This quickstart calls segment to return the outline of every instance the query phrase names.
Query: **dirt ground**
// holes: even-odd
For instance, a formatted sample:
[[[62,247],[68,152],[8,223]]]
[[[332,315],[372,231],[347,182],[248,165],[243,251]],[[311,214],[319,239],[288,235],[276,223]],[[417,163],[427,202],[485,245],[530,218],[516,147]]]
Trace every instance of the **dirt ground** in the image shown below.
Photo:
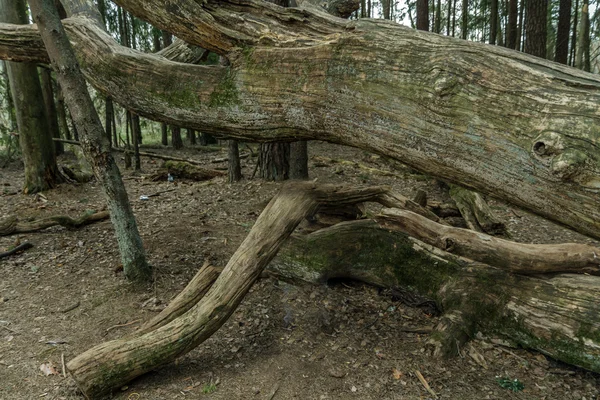
[[[260,279],[228,322],[206,342],[176,362],[139,378],[112,396],[118,399],[433,399],[416,376],[419,371],[440,398],[472,400],[489,399],[597,399],[600,395],[600,376],[553,361],[540,354],[499,344],[495,338],[477,338],[456,358],[444,361],[432,358],[424,348],[429,335],[405,331],[433,326],[437,318],[393,300],[390,292],[355,282],[332,282],[325,286],[293,285],[271,277]],[[155,281],[151,286],[135,290],[118,271],[120,259],[109,220],[74,230],[54,227],[42,232],[0,238],[0,252],[12,247],[17,239],[35,244],[32,250],[0,260],[0,399],[83,399],[72,380],[59,374],[45,375],[39,367],[51,365],[61,374],[61,356],[68,360],[95,345],[130,333],[163,308],[186,284],[206,259],[217,266],[224,266],[280,184],[250,178],[257,158],[249,157],[242,162],[245,181],[229,186],[222,177],[208,182],[152,182],[147,178],[161,163],[144,158],[142,174],[124,170],[124,178],[151,264],[155,267]],[[387,184],[409,198],[422,188],[433,198],[438,200],[444,195],[433,179],[419,175],[400,165],[362,151],[323,143],[310,143],[310,177],[324,183]],[[0,171],[0,216],[18,215],[21,220],[59,214],[76,216],[88,209],[104,209],[103,195],[96,182],[78,185],[63,184],[39,197],[16,194],[23,181],[22,167],[17,161]],[[575,242],[598,243],[501,202],[490,201],[495,212],[506,223],[514,240],[539,243]],[[176,155],[207,161],[205,166],[223,168],[227,164],[211,162],[226,155],[226,148],[212,153],[198,147],[184,150]],[[514,392],[500,385],[499,378],[522,381],[525,389]],[[353,161],[378,170],[397,172],[395,177],[347,163],[331,163],[328,158]],[[142,202],[139,197],[169,189],[176,189]],[[483,356],[484,361],[476,361],[475,352]]]

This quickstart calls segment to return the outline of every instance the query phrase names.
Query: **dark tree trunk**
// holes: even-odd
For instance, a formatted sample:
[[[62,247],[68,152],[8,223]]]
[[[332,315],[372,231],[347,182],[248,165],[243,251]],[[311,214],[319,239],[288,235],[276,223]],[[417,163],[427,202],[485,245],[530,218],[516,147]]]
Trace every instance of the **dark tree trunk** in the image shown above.
[[[71,132],[69,128],[67,117],[67,111],[62,92],[60,85],[57,84],[57,110],[59,125],[63,135],[65,139],[70,140],[72,139]]]
[[[498,0],[491,0],[490,23],[490,32],[489,43],[495,46],[498,32]]]
[[[416,7],[417,5],[417,29],[427,31],[429,30],[429,0],[417,0]]]
[[[163,122],[161,125],[161,144],[164,146],[168,146],[168,126],[167,124]]]
[[[297,180],[305,180],[309,178],[308,167],[308,154],[307,141],[298,141],[290,143],[290,153],[289,178]]]
[[[38,26],[44,43],[69,107],[82,137],[81,145],[86,157],[91,164],[96,177],[103,187],[106,195],[111,218],[119,245],[125,274],[128,279],[141,282],[150,280],[152,273],[151,267],[147,264],[144,250],[137,226],[120,173],[110,151],[100,120],[87,90],[86,84],[68,39],[61,24],[59,16],[52,0],[29,0],[33,17]]]
[[[560,0],[560,4],[556,40],[555,61],[566,65],[568,61],[569,45],[569,40],[572,0]]]
[[[452,37],[455,37],[456,25],[456,4],[457,0],[452,0],[452,5],[453,3],[452,10]]]
[[[139,149],[139,140],[141,127],[140,126],[140,116],[134,113],[131,113],[131,126],[132,140],[134,155],[134,170],[139,171],[141,168],[141,163]]]
[[[575,0],[575,9],[573,25],[573,32],[571,38],[571,46],[568,65],[575,66],[575,62],[577,47],[577,32],[578,26],[579,4],[579,0]]]
[[[360,15],[361,18],[366,18],[367,16],[367,7],[366,0],[361,0],[361,4]]]
[[[435,22],[434,27],[435,25],[434,32],[440,34],[441,32],[441,0],[437,0],[437,4],[435,12]]]
[[[517,29],[518,13],[518,0],[509,0],[508,13],[508,24],[506,30],[507,36],[506,47],[512,49],[516,49],[517,45],[517,39],[518,33]]]
[[[447,36],[451,36],[451,24],[452,12],[452,8],[453,0],[447,0],[447,7],[448,5],[447,12],[447,17],[446,34]]]
[[[56,103],[54,97],[54,93],[51,72],[48,68],[40,68],[40,73],[44,103],[48,120],[49,129],[52,137],[60,139],[60,131],[59,127]],[[54,141],[55,149],[55,154],[60,155],[64,153],[64,147],[63,143],[59,141]]]
[[[239,154],[238,142],[234,140],[228,140],[228,183],[234,183],[240,181],[242,178],[241,170],[241,166]]]
[[[462,39],[466,40],[467,39],[468,29],[468,10],[469,0],[462,0],[462,6],[461,15],[462,19],[461,28],[461,35]]]
[[[190,145],[195,145],[196,143],[196,137],[195,130],[191,128],[187,128],[186,131],[186,137]]]
[[[528,0],[524,2],[526,6],[525,15],[525,30],[526,34],[525,49],[526,53],[542,58],[546,58],[546,54],[547,50],[546,46],[547,38],[547,22],[548,0]]]
[[[56,163],[55,149],[48,123],[37,67],[32,63],[24,63],[6,62],[19,133],[19,140],[25,167],[24,193],[34,193],[46,190],[55,186],[60,180]],[[21,24],[29,24],[25,0],[0,0],[0,21]]]
[[[590,31],[589,8],[589,0],[583,0],[581,10],[578,42],[577,47],[575,67],[576,67],[585,71],[590,72],[591,67],[590,60]]]
[[[107,96],[105,100],[105,126],[106,136],[109,141],[109,144],[112,148],[113,146],[118,147],[118,143],[114,142],[113,144],[113,132],[116,136],[116,127],[113,126],[113,117],[114,111],[112,99],[110,96]]]
[[[283,143],[278,142],[274,143],[267,143],[261,144],[260,149],[259,161],[260,167],[260,178],[267,180],[282,181],[289,178],[289,157],[290,147],[289,143]]]
[[[181,128],[178,126],[171,126],[172,138],[172,144],[173,148],[177,150],[183,148],[183,141],[181,135]]]
[[[200,134],[199,141],[201,146],[206,146],[212,144],[217,144],[217,139],[213,136],[210,134],[203,132],[201,133]]]
[[[389,20],[390,18],[390,4],[391,0],[381,0],[382,9],[383,17],[384,19]]]
[[[126,135],[126,147],[129,149],[131,145],[130,137],[131,125],[131,112],[128,110],[126,110],[125,119],[126,127],[125,131]]]

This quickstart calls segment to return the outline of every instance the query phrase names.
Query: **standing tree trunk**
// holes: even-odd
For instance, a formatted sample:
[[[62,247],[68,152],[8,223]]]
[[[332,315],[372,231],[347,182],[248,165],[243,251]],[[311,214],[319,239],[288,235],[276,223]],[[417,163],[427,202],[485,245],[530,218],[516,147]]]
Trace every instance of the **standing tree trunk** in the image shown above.
[[[527,53],[542,58],[546,58],[546,54],[547,50],[546,46],[547,38],[547,22],[548,0],[527,0],[525,3],[525,30],[526,34],[525,49],[525,53]]]
[[[18,128],[14,105],[11,91],[10,87],[10,83],[8,75],[6,61],[2,61],[2,76],[4,80],[5,84],[5,100],[7,104],[10,124],[9,128],[11,132],[17,132]]]
[[[131,113],[131,125],[132,141],[134,153],[134,170],[138,171],[141,170],[141,163],[139,149],[139,140],[141,127],[140,126],[140,116],[134,113]]]
[[[466,40],[467,39],[468,27],[468,9],[469,1],[467,0],[463,0],[462,3],[462,7],[461,14],[462,18],[461,31],[461,35],[462,39]]]
[[[455,37],[456,25],[456,1],[458,0],[452,0],[452,5],[453,3],[452,10],[452,37]]]
[[[290,147],[289,143],[275,142],[277,143],[267,143],[261,144],[259,157],[260,171],[260,178],[267,180],[281,181],[289,179],[289,157]]]
[[[114,111],[112,99],[110,96],[107,96],[105,100],[105,124],[106,136],[109,141],[109,144],[112,148],[113,144],[113,133],[116,137],[116,127],[113,126],[113,117]],[[114,146],[118,148],[118,143],[114,142]]]
[[[299,141],[290,143],[290,154],[289,177],[290,179],[301,180],[306,180],[309,178],[308,167],[308,150],[307,141]]]
[[[525,8],[524,6],[525,0],[521,0],[520,3],[518,17],[517,38],[515,48],[518,51],[523,51],[523,44],[524,26],[523,21],[524,23],[524,12]]]
[[[437,0],[437,4],[435,12],[435,17],[434,32],[440,34],[441,32],[441,0]]]
[[[576,58],[575,67],[585,71],[590,72],[590,31],[589,8],[589,0],[583,0],[581,10],[579,33],[577,44]]]
[[[190,145],[196,145],[196,137],[195,130],[191,128],[187,128],[186,131],[186,137]]]
[[[239,154],[238,142],[234,140],[228,140],[228,183],[234,183],[240,181],[242,178],[241,170],[241,166]]]
[[[571,39],[571,47],[569,55],[569,60],[568,65],[575,66],[575,62],[577,47],[577,32],[578,26],[579,4],[579,0],[575,0],[575,9],[573,25],[573,31]]]
[[[448,5],[447,12],[446,36],[451,36],[451,27],[452,9],[452,5],[454,1],[452,0],[447,0],[447,7]]]
[[[79,128],[82,148],[93,169],[95,176],[103,186],[119,246],[125,275],[128,279],[138,282],[148,282],[152,276],[151,266],[146,262],[145,253],[137,226],[119,170],[113,158],[99,118],[88,92],[86,84],[56,9],[52,0],[30,0],[33,18],[37,24],[50,59],[74,119]]]
[[[217,143],[217,139],[213,136],[210,134],[203,132],[201,134],[200,132],[199,141],[201,146],[206,146],[211,144],[215,144]]]
[[[181,135],[181,128],[178,126],[171,126],[172,138],[172,145],[174,149],[178,150],[183,148],[183,141]]]
[[[417,5],[417,29],[420,30],[429,31],[429,0],[417,0],[416,7]]]
[[[62,92],[62,90],[59,84],[57,84],[57,110],[59,125],[64,137],[68,140],[72,139],[71,133],[68,125],[67,116],[67,111]]]
[[[23,191],[30,194],[46,190],[53,187],[60,181],[56,161],[55,149],[48,123],[41,86],[36,65],[32,63],[24,63],[6,62],[6,64],[19,132],[19,139],[25,170],[25,177]],[[0,0],[0,21],[18,24],[29,24],[25,0]]]
[[[50,70],[46,68],[40,68],[40,73],[44,103],[48,120],[49,130],[53,138],[60,139],[60,133],[56,103],[54,97],[54,93],[51,74]],[[54,141],[55,149],[55,154],[60,155],[64,153],[64,147],[63,143],[59,141]]]
[[[571,15],[572,1],[570,0],[560,0],[560,4],[558,22],[556,40],[555,61],[566,65],[568,61],[569,45],[569,39]]]
[[[490,29],[489,44],[493,45],[497,44],[496,43],[498,32],[498,20],[499,16],[498,11],[498,0],[491,0],[490,23]]]

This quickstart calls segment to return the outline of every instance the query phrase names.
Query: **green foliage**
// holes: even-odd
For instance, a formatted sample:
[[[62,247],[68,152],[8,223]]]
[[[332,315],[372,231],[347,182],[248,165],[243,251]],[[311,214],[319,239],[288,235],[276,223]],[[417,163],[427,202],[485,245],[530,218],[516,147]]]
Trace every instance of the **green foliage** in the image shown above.
[[[217,387],[215,383],[211,382],[209,383],[205,383],[202,387],[202,393],[206,394],[210,394],[216,391]]]
[[[522,391],[524,388],[524,384],[517,379],[515,379],[511,380],[510,378],[506,377],[496,377],[497,383],[498,383],[500,387],[510,390],[514,392]]]

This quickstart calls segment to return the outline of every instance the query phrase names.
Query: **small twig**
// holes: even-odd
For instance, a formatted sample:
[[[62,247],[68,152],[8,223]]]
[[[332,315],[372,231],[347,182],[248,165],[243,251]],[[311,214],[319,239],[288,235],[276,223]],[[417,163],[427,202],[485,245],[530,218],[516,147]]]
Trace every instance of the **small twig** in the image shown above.
[[[110,330],[122,327],[125,327],[133,324],[138,323],[142,320],[140,319],[136,320],[134,320],[134,321],[123,324],[120,324],[112,326],[106,329],[107,334]]]
[[[398,332],[414,333],[421,334],[428,334],[432,332],[433,331],[433,327],[420,327],[422,328],[416,327],[402,327],[398,329],[397,328]]]
[[[419,380],[428,392],[436,399],[438,398],[437,394],[434,392],[426,380],[421,373],[417,370],[415,372]]]
[[[77,301],[77,302],[63,309],[60,309],[59,312],[62,313],[66,313],[75,309],[80,306],[80,301]]]
[[[29,242],[26,242],[8,251],[1,253],[0,254],[0,259],[14,254],[20,251],[23,251],[33,247],[33,244]]]
[[[278,390],[279,390],[280,384],[281,383],[277,382],[266,397],[265,400],[272,400],[275,396]]]
[[[146,196],[149,197],[155,197],[160,195],[164,193],[171,192],[176,190],[177,189],[174,188],[170,189],[159,191],[155,193]]]
[[[63,377],[66,378],[66,369],[64,353],[61,353],[62,372]]]

